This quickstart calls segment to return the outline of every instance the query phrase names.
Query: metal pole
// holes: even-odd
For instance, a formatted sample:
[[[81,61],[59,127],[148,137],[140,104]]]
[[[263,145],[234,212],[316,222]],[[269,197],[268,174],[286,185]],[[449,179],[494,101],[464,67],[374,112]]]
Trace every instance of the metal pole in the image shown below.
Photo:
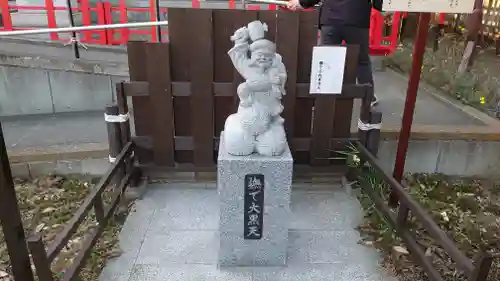
[[[6,31],[0,32],[0,37],[3,36],[29,35],[36,34],[41,34],[55,32],[71,32],[76,31],[74,32],[93,30],[111,29],[118,28],[127,28],[142,27],[159,26],[168,25],[168,21],[159,21],[157,22],[148,22],[111,24],[100,25],[86,26],[67,27],[59,28],[52,28],[36,29],[28,30]]]
[[[398,182],[402,181],[410,136],[413,119],[414,111],[421,74],[424,52],[425,54],[426,43],[431,15],[430,13],[420,13],[416,39],[414,44],[412,67],[409,79],[407,92],[400,133],[398,140],[398,145],[393,176]],[[389,204],[393,206],[397,205],[398,199],[397,195],[394,190],[390,193]]]
[[[78,46],[79,42],[78,43],[77,35],[75,31],[72,31],[71,34],[71,42],[74,52],[75,58],[78,59],[80,58],[80,54]],[[72,11],[72,7],[71,0],[67,0],[66,3],[67,3],[68,11],[68,15],[70,23],[70,26],[73,27],[75,26],[74,19]]]
[[[160,7],[160,0],[155,0],[155,4],[156,20],[159,22],[161,20]],[[157,28],[156,29],[158,42],[162,42],[161,26],[157,26]]]

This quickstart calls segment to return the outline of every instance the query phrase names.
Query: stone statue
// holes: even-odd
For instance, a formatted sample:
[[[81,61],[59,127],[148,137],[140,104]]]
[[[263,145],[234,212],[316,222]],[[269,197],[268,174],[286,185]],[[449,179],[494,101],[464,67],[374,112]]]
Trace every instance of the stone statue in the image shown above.
[[[286,136],[283,124],[284,120],[280,115],[283,110],[281,99],[285,92],[284,86],[287,78],[286,70],[280,55],[276,53],[276,45],[263,37],[267,31],[267,25],[259,21],[253,21],[246,27],[239,28],[230,39],[234,42],[234,47],[227,52],[230,57],[234,66],[246,81],[237,87],[237,93],[240,100],[237,113],[230,115],[225,122],[223,138],[226,149],[229,154],[243,156],[256,152],[262,155],[271,156],[278,156],[283,153],[287,145]]]

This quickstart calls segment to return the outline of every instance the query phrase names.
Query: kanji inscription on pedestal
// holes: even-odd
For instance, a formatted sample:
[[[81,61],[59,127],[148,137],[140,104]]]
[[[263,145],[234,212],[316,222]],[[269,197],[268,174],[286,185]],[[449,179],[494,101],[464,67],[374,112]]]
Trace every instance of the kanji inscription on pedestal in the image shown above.
[[[474,0],[385,0],[383,3],[383,10],[386,11],[418,12],[424,12],[447,13],[472,13],[474,5]]]
[[[264,176],[261,174],[251,174],[245,176],[245,182],[244,186],[245,190],[244,206],[244,239],[258,240],[262,238],[262,234],[264,199]]]

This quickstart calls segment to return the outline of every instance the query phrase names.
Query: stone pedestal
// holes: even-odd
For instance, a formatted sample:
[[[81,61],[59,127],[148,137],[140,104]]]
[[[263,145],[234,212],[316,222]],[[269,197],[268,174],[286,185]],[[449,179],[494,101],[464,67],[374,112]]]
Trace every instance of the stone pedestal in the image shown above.
[[[218,178],[217,182],[220,205],[220,235],[219,266],[281,266],[286,264],[288,240],[289,223],[291,214],[290,207],[290,201],[293,165],[293,159],[288,146],[283,155],[275,157],[270,157],[254,154],[247,156],[234,156],[227,153],[221,136],[218,158]],[[263,189],[263,196],[259,191]]]

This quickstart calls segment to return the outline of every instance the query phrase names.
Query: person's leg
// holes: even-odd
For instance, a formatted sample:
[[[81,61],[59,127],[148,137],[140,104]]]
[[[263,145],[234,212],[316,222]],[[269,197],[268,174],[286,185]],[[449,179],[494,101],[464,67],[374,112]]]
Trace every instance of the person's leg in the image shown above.
[[[323,25],[322,27],[321,25],[320,36],[320,45],[324,45],[341,44],[343,39],[342,28],[335,26],[329,26]]]
[[[360,84],[370,83],[370,84],[374,85],[373,77],[372,66],[369,54],[369,28],[363,28],[352,26],[345,26],[345,39],[348,44],[359,45],[360,48],[358,60],[357,79]],[[371,105],[375,105],[377,103],[377,99],[375,95]]]

